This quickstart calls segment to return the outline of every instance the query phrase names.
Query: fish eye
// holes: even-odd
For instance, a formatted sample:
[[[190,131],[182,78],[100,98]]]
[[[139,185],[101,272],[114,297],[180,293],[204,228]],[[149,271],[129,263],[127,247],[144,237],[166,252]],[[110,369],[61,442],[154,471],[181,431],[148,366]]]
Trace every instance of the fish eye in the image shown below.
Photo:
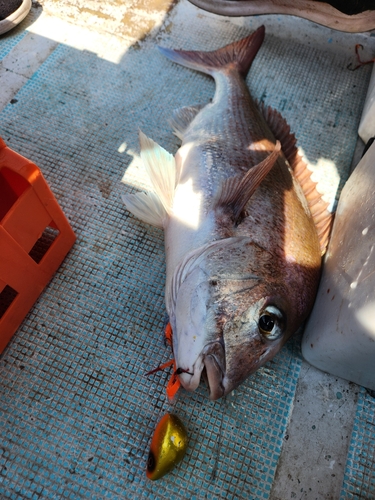
[[[284,315],[279,309],[274,306],[267,306],[262,312],[259,318],[258,323],[258,327],[261,334],[266,338],[270,340],[275,340],[280,337],[283,333],[284,329]]]

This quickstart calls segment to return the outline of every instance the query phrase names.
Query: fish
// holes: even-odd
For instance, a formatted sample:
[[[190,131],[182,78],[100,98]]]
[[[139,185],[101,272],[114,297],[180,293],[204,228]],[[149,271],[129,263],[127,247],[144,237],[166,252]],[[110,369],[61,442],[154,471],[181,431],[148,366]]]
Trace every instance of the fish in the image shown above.
[[[206,381],[210,400],[216,400],[230,393],[252,374],[275,356],[290,337],[300,329],[312,309],[320,277],[322,257],[328,242],[332,216],[311,178],[311,173],[298,152],[295,137],[279,112],[256,101],[251,96],[245,78],[265,38],[265,27],[261,26],[249,36],[213,51],[187,51],[158,47],[162,54],[174,62],[209,75],[215,80],[215,92],[212,100],[205,105],[187,106],[176,111],[170,121],[174,132],[181,141],[181,146],[174,156],[140,131],[140,155],[151,182],[152,190],[124,195],[123,200],[128,210],[143,221],[164,230],[166,261],[165,303],[172,332],[173,355],[180,384],[188,391],[195,391],[204,377]]]

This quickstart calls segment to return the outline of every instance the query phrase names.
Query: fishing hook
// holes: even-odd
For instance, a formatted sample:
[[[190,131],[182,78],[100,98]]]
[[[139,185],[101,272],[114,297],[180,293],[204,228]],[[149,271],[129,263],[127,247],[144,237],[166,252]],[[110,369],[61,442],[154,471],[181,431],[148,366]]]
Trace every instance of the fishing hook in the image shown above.
[[[360,47],[363,51],[364,48],[362,44],[356,44],[355,47],[356,59],[357,57],[358,64],[356,67],[352,68],[352,63],[349,63],[347,67],[350,71],[354,71],[358,69],[360,67],[367,64],[373,63],[375,62],[375,58],[365,61],[362,61],[359,55],[359,49]]]
[[[194,373],[190,373],[187,369],[184,369],[180,367],[176,369],[174,373],[175,375],[179,375],[183,373],[186,373],[192,376],[194,375]]]

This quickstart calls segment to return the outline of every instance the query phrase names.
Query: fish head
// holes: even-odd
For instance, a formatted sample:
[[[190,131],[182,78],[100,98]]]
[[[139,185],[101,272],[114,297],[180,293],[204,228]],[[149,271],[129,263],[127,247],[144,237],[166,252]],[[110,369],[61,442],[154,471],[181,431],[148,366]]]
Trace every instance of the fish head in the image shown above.
[[[192,391],[197,388],[204,372],[209,387],[210,399],[215,400],[229,393],[259,368],[275,356],[288,339],[303,323],[312,307],[319,278],[319,266],[305,267],[284,262],[277,262],[277,258],[255,244],[248,238],[232,238],[214,243],[197,258],[192,259],[186,269],[180,275],[181,280],[176,292],[174,312],[172,320],[174,356],[176,360],[180,382],[185,389]]]

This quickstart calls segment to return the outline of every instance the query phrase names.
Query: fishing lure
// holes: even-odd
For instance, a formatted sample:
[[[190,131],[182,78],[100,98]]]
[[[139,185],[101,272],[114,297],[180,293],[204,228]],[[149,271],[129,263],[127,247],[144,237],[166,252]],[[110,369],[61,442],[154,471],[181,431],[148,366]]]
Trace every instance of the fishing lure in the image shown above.
[[[166,414],[159,422],[155,430],[151,443],[148,457],[146,473],[147,477],[152,480],[156,480],[161,478],[173,469],[183,458],[186,452],[188,441],[187,431],[181,420],[175,414]]]

